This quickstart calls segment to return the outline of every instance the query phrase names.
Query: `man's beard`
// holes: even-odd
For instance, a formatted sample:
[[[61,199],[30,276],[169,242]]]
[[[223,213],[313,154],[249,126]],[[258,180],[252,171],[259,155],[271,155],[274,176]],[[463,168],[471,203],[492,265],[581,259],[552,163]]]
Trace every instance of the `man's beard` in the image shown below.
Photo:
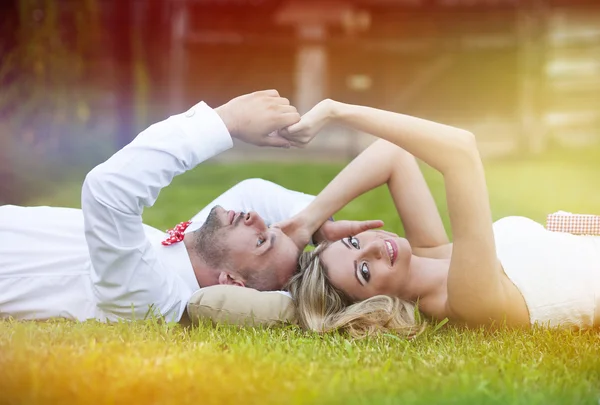
[[[219,232],[223,227],[217,215],[215,206],[209,214],[205,222],[195,233],[195,241],[194,248],[196,252],[205,262],[208,266],[217,269],[225,267],[228,264],[229,252],[224,240],[224,232]]]

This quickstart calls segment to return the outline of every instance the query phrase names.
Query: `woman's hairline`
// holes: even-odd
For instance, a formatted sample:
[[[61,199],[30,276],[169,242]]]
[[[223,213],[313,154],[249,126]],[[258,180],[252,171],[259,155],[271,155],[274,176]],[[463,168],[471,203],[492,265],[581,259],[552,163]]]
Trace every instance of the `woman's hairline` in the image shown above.
[[[364,300],[354,299],[348,294],[343,291],[335,286],[332,282],[329,275],[329,268],[325,264],[321,255],[324,251],[328,249],[334,242],[324,242],[324,246],[320,250],[316,252],[314,258],[318,258],[319,262],[323,272],[324,277],[326,281],[335,293],[336,293],[341,297],[344,302],[348,306]]]

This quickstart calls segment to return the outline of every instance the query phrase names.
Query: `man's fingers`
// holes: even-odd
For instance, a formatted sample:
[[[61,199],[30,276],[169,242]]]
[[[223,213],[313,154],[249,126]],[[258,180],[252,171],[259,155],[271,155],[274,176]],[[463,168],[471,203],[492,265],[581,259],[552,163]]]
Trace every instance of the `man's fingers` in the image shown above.
[[[288,148],[291,146],[290,142],[286,139],[282,137],[276,132],[272,132],[272,133],[268,135],[265,139],[263,146],[279,147],[284,148]]]
[[[295,107],[288,104],[281,104],[277,107],[278,109],[277,111],[281,113],[295,113],[299,115],[296,108]]]
[[[283,128],[279,130],[278,129],[277,134],[278,134],[283,137],[286,138],[290,136],[290,134],[288,128]]]
[[[279,94],[277,90],[273,89],[267,89],[269,90],[264,90],[256,92],[257,94],[274,97],[279,97]]]
[[[288,132],[289,130],[288,126],[289,127],[300,122],[300,115],[295,111],[289,111],[291,112],[287,112],[280,115],[278,121],[278,126],[281,128],[288,128]]]
[[[287,139],[290,144],[291,147],[302,147],[305,145],[304,144],[297,142],[294,138],[292,134],[290,134],[287,128],[283,128],[279,130],[270,134],[269,136],[273,136],[278,135],[283,138]]]
[[[297,142],[293,140],[289,140],[290,144],[291,147],[300,148],[304,148],[309,144],[301,142]]]

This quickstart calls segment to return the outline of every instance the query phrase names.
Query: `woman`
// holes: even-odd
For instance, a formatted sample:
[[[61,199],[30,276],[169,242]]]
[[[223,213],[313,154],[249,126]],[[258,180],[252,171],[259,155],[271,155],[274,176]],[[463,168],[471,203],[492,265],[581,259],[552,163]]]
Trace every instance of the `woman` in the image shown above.
[[[325,100],[303,116],[300,122],[288,128],[283,135],[295,139],[297,143],[307,143],[329,122],[345,125],[381,138],[348,165],[293,222],[308,224],[314,228],[357,196],[382,184],[387,184],[406,231],[406,238],[382,231],[369,231],[318,247],[301,258],[302,271],[289,282],[289,290],[294,298],[302,325],[309,329],[321,331],[344,329],[359,337],[376,330],[392,330],[410,337],[422,330],[413,313],[413,302],[425,314],[437,319],[447,318],[469,325],[504,324],[520,327],[531,325],[593,327],[600,322],[600,243],[600,239],[546,231],[542,226],[526,218],[510,217],[492,223],[483,167],[473,135],[467,131],[401,114]],[[438,212],[413,155],[441,172],[444,178],[454,244],[449,243]]]

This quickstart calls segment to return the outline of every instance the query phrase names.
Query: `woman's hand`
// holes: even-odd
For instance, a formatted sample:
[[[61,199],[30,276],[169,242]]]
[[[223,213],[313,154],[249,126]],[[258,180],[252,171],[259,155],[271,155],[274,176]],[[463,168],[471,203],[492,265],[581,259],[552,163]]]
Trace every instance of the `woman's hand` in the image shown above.
[[[310,243],[312,235],[311,227],[303,217],[297,215],[289,219],[273,224],[273,227],[280,228],[284,234],[291,238],[294,243],[299,249],[301,252]]]
[[[333,117],[334,113],[335,101],[328,99],[326,99],[320,102],[309,111],[302,116],[299,122],[282,129],[278,131],[278,134],[289,141],[292,146],[299,147],[305,147]]]
[[[334,221],[328,220],[317,230],[313,236],[313,241],[318,244],[324,241],[328,241],[333,242],[349,236],[353,236],[361,233],[370,230],[382,227],[385,224],[380,220],[355,221],[347,220]]]
[[[293,240],[296,245],[301,250],[313,240],[315,244],[325,241],[336,241],[345,237],[358,234],[365,231],[382,227],[385,224],[380,220],[354,221],[349,220],[333,221],[328,220],[315,231],[311,223],[300,214],[292,218],[272,225],[279,228],[289,237]]]

